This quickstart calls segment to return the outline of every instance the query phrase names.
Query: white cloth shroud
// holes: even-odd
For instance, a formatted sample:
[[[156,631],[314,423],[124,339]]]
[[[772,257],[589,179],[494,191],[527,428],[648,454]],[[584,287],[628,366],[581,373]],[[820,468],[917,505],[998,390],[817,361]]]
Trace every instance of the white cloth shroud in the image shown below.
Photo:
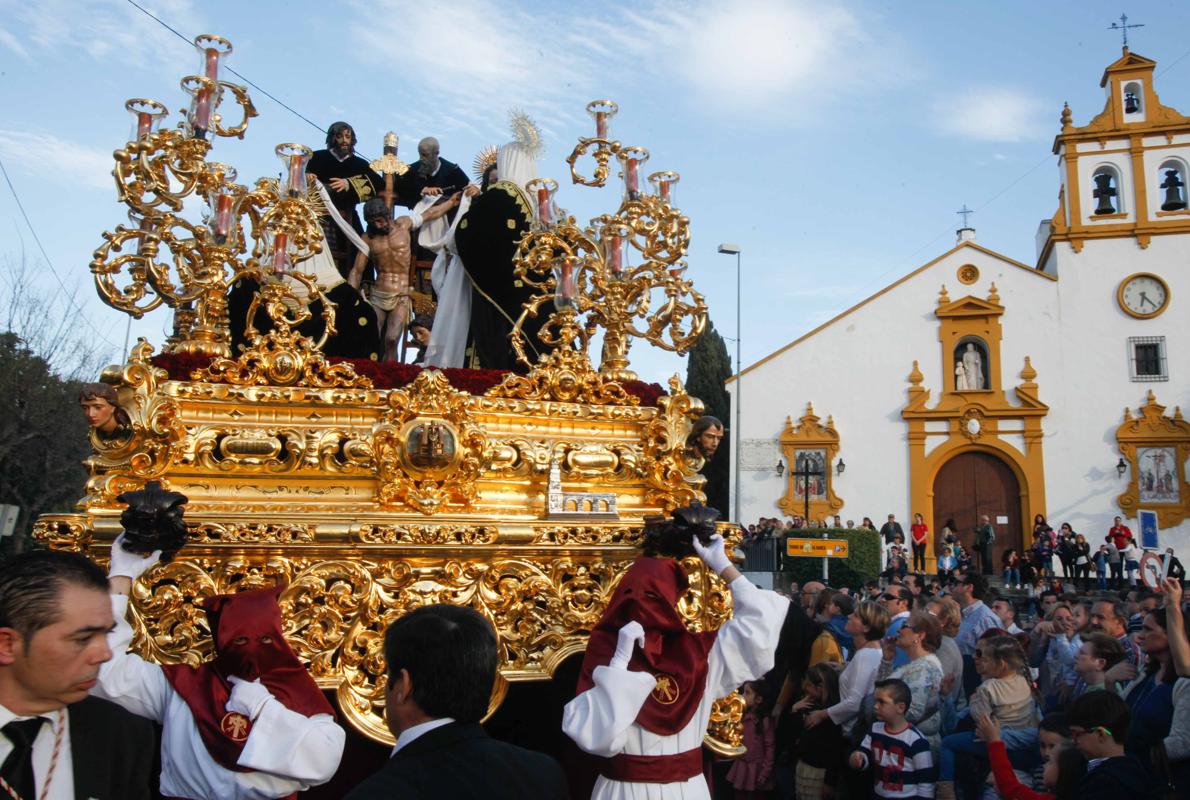
[[[437,306],[430,338],[423,361],[425,367],[456,368],[463,366],[470,321],[472,295],[470,279],[457,252],[454,236],[457,226],[469,209],[472,199],[464,194],[450,224],[443,216],[423,225],[419,238],[419,245],[437,253],[431,272],[431,281],[437,297]]]

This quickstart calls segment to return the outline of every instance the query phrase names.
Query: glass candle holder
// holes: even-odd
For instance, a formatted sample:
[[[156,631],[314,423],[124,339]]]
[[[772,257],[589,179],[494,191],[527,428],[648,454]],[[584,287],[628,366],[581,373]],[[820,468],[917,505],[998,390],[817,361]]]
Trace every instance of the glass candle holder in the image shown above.
[[[680,179],[680,175],[672,171],[662,171],[651,174],[648,179],[653,188],[653,195],[668,205],[673,205],[675,201],[675,188]]]
[[[625,224],[608,224],[601,229],[600,242],[604,260],[607,267],[609,276],[614,280],[621,280],[629,267],[628,259],[629,229]]]
[[[238,241],[240,206],[248,193],[245,187],[232,183],[222,183],[208,193],[207,197],[210,208],[210,214],[207,225],[213,244],[233,249]]]
[[[312,155],[311,149],[300,144],[290,143],[276,145],[275,152],[283,166],[281,182],[281,197],[299,197],[305,194],[307,187],[306,169],[308,162]]]
[[[221,72],[233,50],[232,44],[227,40],[214,34],[202,34],[194,38],[194,44],[200,56],[199,75],[217,83],[220,79]]]
[[[536,178],[526,183],[526,189],[534,203],[534,220],[540,228],[547,228],[553,226],[558,218],[558,209],[555,202],[555,194],[558,188],[557,182],[548,178]]]
[[[206,140],[211,126],[211,118],[220,98],[221,88],[217,82],[203,76],[187,76],[181,80],[181,88],[192,96],[186,119],[189,134],[191,138]]]
[[[622,165],[621,175],[623,179],[625,201],[635,201],[640,199],[642,191],[642,167],[649,157],[649,153],[645,148],[633,146],[621,149],[618,155]]]
[[[594,120],[595,124],[595,139],[610,140],[610,121],[618,111],[618,105],[613,101],[605,99],[592,101],[585,107]]]
[[[577,281],[578,259],[572,256],[563,257],[561,264],[555,270],[556,286],[554,300],[555,308],[560,311],[566,309],[577,309]]]
[[[135,98],[127,100],[124,107],[133,117],[133,121],[129,141],[139,141],[150,136],[159,129],[161,123],[168,114],[168,109],[163,105],[153,100],[141,98]]]

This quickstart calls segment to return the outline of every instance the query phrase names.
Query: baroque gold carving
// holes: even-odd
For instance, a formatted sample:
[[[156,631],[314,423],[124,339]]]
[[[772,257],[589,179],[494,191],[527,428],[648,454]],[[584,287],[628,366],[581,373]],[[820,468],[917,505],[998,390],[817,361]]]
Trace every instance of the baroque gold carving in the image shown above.
[[[380,483],[378,499],[382,505],[409,505],[429,516],[447,505],[469,508],[477,497],[476,480],[481,475],[486,438],[469,413],[470,395],[452,388],[442,372],[435,370],[427,370],[420,373],[409,388],[390,392],[385,420],[373,430],[372,443],[376,470]],[[416,432],[418,425],[442,426],[442,436],[450,436],[453,453],[443,462],[417,463],[417,454],[409,453],[410,434]]]
[[[85,462],[94,476],[109,472],[123,473],[128,479],[113,486],[110,481],[93,481],[91,488],[103,501],[111,502],[118,493],[143,481],[162,477],[179,456],[185,436],[185,429],[179,418],[179,409],[175,400],[159,391],[160,385],[168,376],[165,372],[149,363],[153,347],[141,337],[132,348],[127,364],[106,367],[101,376],[101,380],[116,387],[120,406],[128,415],[130,421],[127,435],[108,440],[101,439],[91,432],[93,455]]]
[[[311,299],[316,297],[321,301],[325,326],[321,341],[316,343],[309,337],[300,334],[296,328],[311,317],[308,307],[300,302],[286,283],[275,279],[265,279],[249,307],[245,334],[249,345],[238,359],[217,358],[206,368],[193,372],[193,380],[238,385],[288,386],[297,384],[317,388],[372,388],[371,380],[358,374],[350,364],[343,363],[331,365],[319,349],[334,332],[334,304],[311,277],[297,271],[287,276],[305,285]],[[272,330],[262,335],[253,326],[257,309],[262,303],[274,324]]]
[[[701,461],[693,462],[686,450],[686,441],[694,421],[705,412],[702,401],[687,395],[679,377],[675,374],[669,381],[670,394],[658,400],[659,413],[647,423],[643,437],[643,456],[640,463],[640,470],[648,485],[647,499],[661,507],[666,513],[695,501],[705,502],[705,495],[699,488],[704,481],[696,474]]]
[[[638,406],[639,398],[626,392],[619,382],[607,378],[594,370],[586,354],[564,346],[543,355],[527,377],[510,373],[501,383],[485,392],[488,397],[530,400],[554,400],[566,402]]]

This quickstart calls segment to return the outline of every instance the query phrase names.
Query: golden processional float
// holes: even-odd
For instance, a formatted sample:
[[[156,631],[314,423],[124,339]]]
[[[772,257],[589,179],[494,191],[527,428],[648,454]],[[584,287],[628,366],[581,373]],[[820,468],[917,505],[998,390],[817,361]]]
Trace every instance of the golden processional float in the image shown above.
[[[242,137],[255,110],[245,88],[219,79],[221,63],[232,47],[220,36],[197,37],[202,72],[181,79],[190,105],[175,129],[162,126],[169,111],[155,100],[128,100],[135,121],[131,141],[114,153],[116,190],[133,223],[105,233],[90,268],[103,301],[136,318],[164,304],[174,311],[174,331],[158,357],[144,338],[100,379],[115,387],[128,422],[115,437],[92,433],[87,490],[75,514],[41,516],[34,535],[45,544],[105,558],[120,529],[118,495],[156,481],[187,496],[188,544],[173,561],[152,569],[134,588],[130,610],[138,653],[159,663],[201,662],[212,646],[200,600],[209,595],[277,584],[289,642],[353,726],[376,742],[393,742],[384,722],[383,631],[407,610],[431,603],[466,604],[486,616],[497,630],[501,667],[490,710],[498,708],[511,681],[545,681],[566,657],[581,653],[618,580],[635,556],[644,519],[702,498],[699,456],[686,450],[687,435],[703,407],[673,376],[668,393],[643,391],[627,359],[632,338],[684,353],[704,330],[707,306],[684,275],[689,222],[673,204],[677,173],[658,172],[641,181],[647,151],[611,139],[608,126],[617,109],[609,100],[589,104],[597,135],[581,139],[568,159],[573,183],[602,188],[614,157],[621,165],[625,192],[619,208],[582,228],[553,201],[557,183],[541,179],[527,187],[534,220],[517,251],[514,274],[537,292],[521,316],[548,316],[540,336],[546,351],[530,365],[517,329],[512,339],[529,374],[503,374],[486,389],[468,388],[464,370],[421,370],[405,385],[382,388],[348,362],[333,363],[296,327],[310,317],[309,301],[320,297],[326,332],[334,332],[336,310],[315,281],[295,268],[322,249],[321,210],[304,172],[310,149],[289,143],[277,146],[283,177],[240,186],[234,168],[208,159],[215,137]],[[688,560],[691,588],[681,607],[692,629],[715,628],[730,614],[730,593],[694,559]],[[229,351],[228,287],[245,276],[260,284],[249,312],[243,353]],[[735,695],[717,703],[707,743],[721,754],[739,753],[742,701]],[[209,204],[202,225],[181,216],[184,200],[195,195]],[[594,368],[587,347],[602,333],[602,362]],[[264,334],[253,326],[262,310],[272,321]],[[592,158],[593,177],[584,177],[576,164]],[[222,111],[230,105],[239,122],[228,127]]]

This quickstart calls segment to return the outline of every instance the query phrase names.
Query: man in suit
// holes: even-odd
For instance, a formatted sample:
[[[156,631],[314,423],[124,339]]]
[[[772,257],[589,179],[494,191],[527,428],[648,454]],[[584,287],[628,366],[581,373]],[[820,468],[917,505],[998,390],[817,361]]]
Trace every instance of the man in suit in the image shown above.
[[[81,554],[36,550],[13,559],[0,569],[0,776],[22,798],[121,800],[148,800],[153,782],[152,769],[155,741],[152,723],[88,693],[96,684],[100,666],[112,656],[105,637],[113,625],[106,575]]]
[[[397,740],[392,757],[383,768],[348,795],[348,800],[433,798],[437,800],[484,798],[488,800],[562,800],[568,796],[565,778],[555,759],[490,738],[478,723],[486,713],[496,675],[496,639],[490,623],[473,609],[449,605],[433,605],[419,608],[395,621],[385,633],[385,655],[387,666],[386,704],[387,724]]]

